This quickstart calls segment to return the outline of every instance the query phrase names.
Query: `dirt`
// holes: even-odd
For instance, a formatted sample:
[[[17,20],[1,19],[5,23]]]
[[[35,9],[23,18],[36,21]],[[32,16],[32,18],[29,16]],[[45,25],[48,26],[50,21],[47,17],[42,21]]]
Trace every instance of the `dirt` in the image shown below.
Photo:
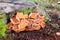
[[[56,35],[56,32],[60,32],[60,19],[58,19],[58,15],[55,11],[55,14],[54,12],[49,14],[51,18],[51,21],[46,23],[46,27],[44,28],[39,29],[41,30],[35,31],[26,31],[18,33],[17,33],[13,31],[12,30],[9,34],[8,32],[8,36],[5,38],[2,39],[5,40],[60,40],[60,36]],[[57,29],[51,26],[51,23],[54,23],[52,24],[57,23],[59,25],[59,29],[58,27]]]

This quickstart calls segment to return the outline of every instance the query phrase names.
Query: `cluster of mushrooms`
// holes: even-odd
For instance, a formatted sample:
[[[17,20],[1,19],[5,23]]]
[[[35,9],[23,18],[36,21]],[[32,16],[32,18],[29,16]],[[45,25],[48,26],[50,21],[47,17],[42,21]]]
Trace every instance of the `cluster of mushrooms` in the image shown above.
[[[28,15],[29,14],[24,14],[21,12],[17,12],[16,15],[12,16],[10,19],[10,21],[7,25],[7,29],[11,29],[16,32],[27,31],[40,30],[40,28],[44,28],[45,27],[44,16],[43,15],[39,15],[41,14],[37,11],[33,13],[31,13]]]

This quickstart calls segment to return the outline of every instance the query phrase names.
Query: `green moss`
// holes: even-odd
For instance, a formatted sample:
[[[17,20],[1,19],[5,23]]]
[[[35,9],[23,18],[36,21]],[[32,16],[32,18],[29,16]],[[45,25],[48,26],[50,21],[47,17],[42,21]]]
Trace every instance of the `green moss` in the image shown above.
[[[1,36],[5,36],[6,26],[7,25],[0,20],[0,34]]]
[[[6,28],[6,26],[5,21],[3,21],[5,17],[5,14],[0,13],[0,36],[3,37],[7,34],[5,34]]]

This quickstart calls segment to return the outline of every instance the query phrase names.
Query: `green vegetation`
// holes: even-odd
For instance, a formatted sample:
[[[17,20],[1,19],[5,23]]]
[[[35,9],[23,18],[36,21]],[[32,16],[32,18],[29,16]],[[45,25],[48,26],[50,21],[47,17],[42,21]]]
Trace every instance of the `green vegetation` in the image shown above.
[[[57,4],[57,9],[60,10],[60,4]]]
[[[0,13],[0,19],[2,19],[5,15],[5,14]]]
[[[22,9],[19,11],[24,13],[25,14],[29,14],[27,13],[31,12],[31,10],[27,8],[23,8],[25,9]]]
[[[1,12],[0,17],[0,37],[4,37],[6,34],[5,33],[6,29],[6,25],[3,20],[4,20],[5,14],[2,14]]]
[[[44,22],[48,22],[49,20],[48,16],[47,18],[46,16],[44,19]]]
[[[57,24],[51,24],[52,26],[53,27],[57,29],[58,27],[59,29],[59,25]]]
[[[35,12],[37,9],[35,5],[34,7],[28,8],[24,8],[19,11],[22,12],[25,14],[28,14],[32,12]]]
[[[52,3],[56,0],[49,0],[50,3]]]
[[[0,34],[1,36],[5,36],[6,27],[6,23],[5,25],[0,19]]]
[[[44,22],[48,22],[49,20],[49,19],[46,13],[42,15],[46,16],[44,18]]]

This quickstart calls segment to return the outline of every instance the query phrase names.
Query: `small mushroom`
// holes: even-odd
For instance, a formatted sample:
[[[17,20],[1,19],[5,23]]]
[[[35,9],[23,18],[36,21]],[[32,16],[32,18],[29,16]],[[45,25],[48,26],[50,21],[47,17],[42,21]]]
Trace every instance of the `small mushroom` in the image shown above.
[[[56,32],[56,35],[60,36],[60,32]]]
[[[14,15],[11,19],[10,17],[11,22],[14,24],[18,24],[19,22]]]

